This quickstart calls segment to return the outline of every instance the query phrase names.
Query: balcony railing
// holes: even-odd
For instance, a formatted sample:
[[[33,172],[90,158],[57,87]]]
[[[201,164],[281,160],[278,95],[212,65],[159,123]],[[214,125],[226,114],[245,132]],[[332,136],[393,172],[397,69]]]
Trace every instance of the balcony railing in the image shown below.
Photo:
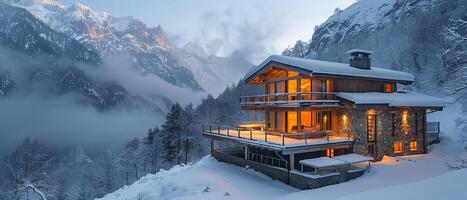
[[[202,129],[203,133],[212,134],[228,138],[237,139],[260,142],[269,144],[282,146],[291,145],[305,145],[322,144],[342,142],[347,142],[352,141],[352,135],[347,131],[315,131],[300,133],[284,133],[273,131],[268,131],[253,129],[246,129],[222,125],[214,124],[203,124]]]
[[[426,139],[428,144],[431,144],[436,143],[440,141],[440,122],[427,122]]]
[[[297,92],[293,93],[281,93],[267,94],[247,96],[240,96],[240,106],[252,106],[259,105],[259,106],[291,104],[305,104],[328,105],[338,105],[339,101],[336,97],[336,93],[322,92]]]

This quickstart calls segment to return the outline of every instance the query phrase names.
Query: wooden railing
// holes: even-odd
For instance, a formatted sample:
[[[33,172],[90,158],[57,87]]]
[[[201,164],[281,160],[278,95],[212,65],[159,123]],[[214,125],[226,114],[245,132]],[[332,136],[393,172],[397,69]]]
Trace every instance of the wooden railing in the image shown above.
[[[337,100],[336,93],[322,92],[296,92],[294,93],[281,93],[267,94],[248,96],[240,96],[240,106],[265,105],[292,104],[296,103],[305,104],[317,104],[336,105],[340,102]]]
[[[202,132],[205,133],[214,134],[228,137],[245,139],[253,141],[258,141],[282,146],[286,145],[288,139],[292,139],[296,142],[301,142],[305,144],[309,144],[318,139],[324,140],[328,142],[332,141],[334,137],[345,138],[351,140],[353,135],[348,131],[333,131],[329,130],[319,131],[313,131],[302,133],[284,133],[273,131],[269,131],[249,129],[247,130],[230,126],[214,124],[202,124]]]

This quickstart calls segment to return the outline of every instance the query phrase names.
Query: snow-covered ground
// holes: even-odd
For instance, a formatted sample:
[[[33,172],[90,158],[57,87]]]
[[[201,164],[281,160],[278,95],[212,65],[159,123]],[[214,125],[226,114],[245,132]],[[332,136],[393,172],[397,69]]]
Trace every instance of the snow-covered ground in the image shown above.
[[[149,175],[129,186],[124,187],[113,193],[106,195],[102,200],[150,200],[181,199],[201,199],[205,200],[214,199],[301,199],[416,199],[467,199],[467,169],[454,170],[460,163],[456,161],[458,157],[467,157],[459,136],[460,132],[455,125],[455,118],[459,115],[460,107],[456,105],[446,108],[444,112],[435,113],[428,117],[430,121],[442,121],[442,140],[440,144],[432,145],[429,154],[423,155],[400,157],[385,157],[382,162],[375,163],[367,173],[361,177],[348,182],[312,190],[299,190],[277,181],[274,181],[262,174],[254,171],[219,162],[210,157],[206,157],[194,165],[186,166],[177,166],[168,171],[164,171],[153,175]]]

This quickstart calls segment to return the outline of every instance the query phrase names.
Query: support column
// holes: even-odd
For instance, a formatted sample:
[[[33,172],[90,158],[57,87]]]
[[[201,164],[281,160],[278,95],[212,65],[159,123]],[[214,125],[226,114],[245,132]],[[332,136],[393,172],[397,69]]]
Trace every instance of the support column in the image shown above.
[[[300,107],[297,111],[297,132],[299,132],[299,133],[303,132],[301,122],[301,109]]]
[[[248,160],[249,154],[249,149],[248,145],[245,145],[244,150],[244,159],[247,160]]]
[[[210,148],[211,156],[213,154],[214,150],[214,140],[212,139],[210,139]]]
[[[290,154],[289,157],[290,159],[289,160],[290,170],[294,170],[295,168],[294,167],[295,161],[294,154]]]

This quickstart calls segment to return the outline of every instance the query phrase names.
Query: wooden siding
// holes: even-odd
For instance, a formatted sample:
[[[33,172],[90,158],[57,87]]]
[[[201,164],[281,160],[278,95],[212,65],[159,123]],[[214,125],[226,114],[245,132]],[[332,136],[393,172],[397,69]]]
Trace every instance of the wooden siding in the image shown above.
[[[388,82],[371,80],[359,79],[334,78],[333,81],[333,91],[336,92],[385,92],[385,84],[390,83],[390,84],[394,84],[395,83]]]

